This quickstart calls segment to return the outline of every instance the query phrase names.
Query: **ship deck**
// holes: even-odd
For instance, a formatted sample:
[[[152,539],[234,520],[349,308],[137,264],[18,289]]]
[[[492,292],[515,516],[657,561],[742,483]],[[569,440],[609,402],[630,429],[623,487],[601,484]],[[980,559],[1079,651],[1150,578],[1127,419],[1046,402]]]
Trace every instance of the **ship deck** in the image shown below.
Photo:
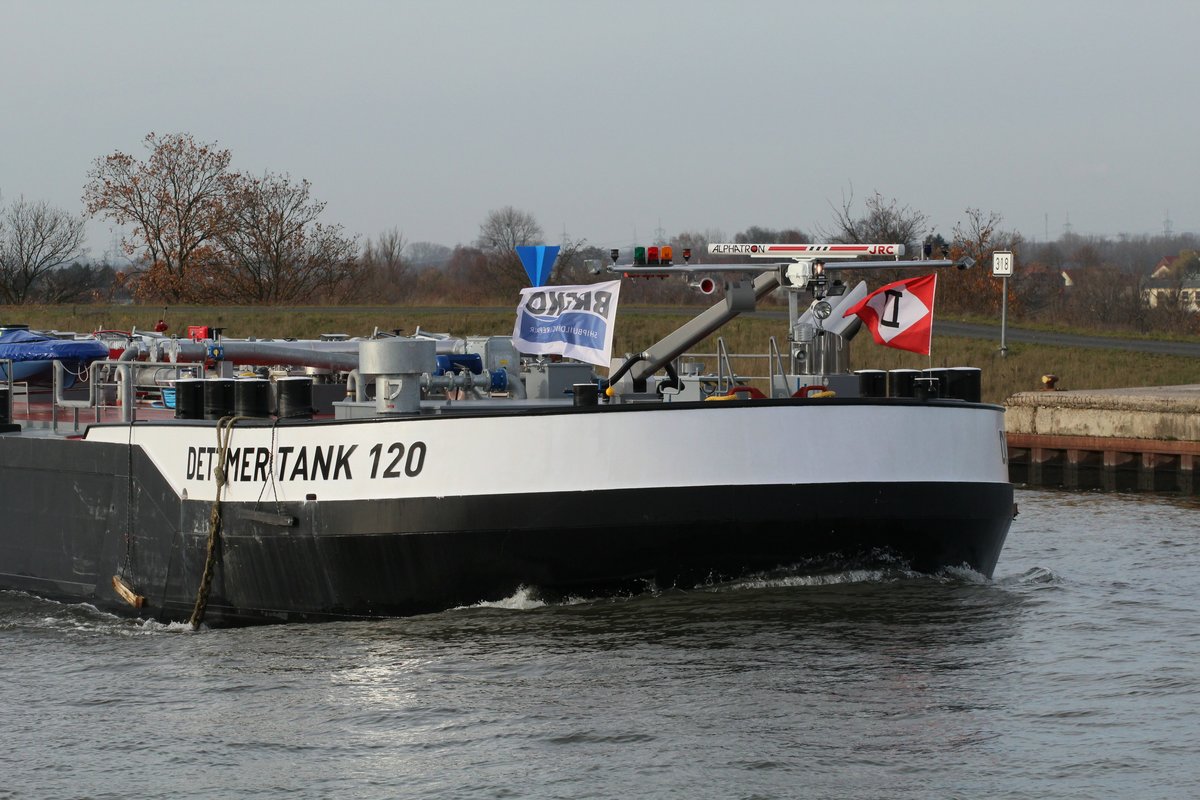
[[[82,434],[89,425],[100,423],[121,423],[125,421],[124,408],[119,402],[86,407],[61,407],[54,404],[53,391],[50,387],[15,384],[10,400],[10,415],[12,424],[20,427],[22,432],[31,434],[68,437]],[[175,410],[165,404],[161,396],[156,392],[139,390],[133,416],[137,420],[163,421],[175,418]],[[332,414],[313,414],[314,419],[332,418]]]
[[[21,426],[23,431],[69,436],[81,433],[89,425],[101,422],[122,422],[124,418],[124,408],[117,404],[80,408],[56,407],[53,398],[53,390],[47,387],[16,384],[10,399],[10,414],[12,423]],[[138,399],[135,411],[135,419],[170,419],[174,417],[174,409],[167,408],[160,397],[143,394]]]

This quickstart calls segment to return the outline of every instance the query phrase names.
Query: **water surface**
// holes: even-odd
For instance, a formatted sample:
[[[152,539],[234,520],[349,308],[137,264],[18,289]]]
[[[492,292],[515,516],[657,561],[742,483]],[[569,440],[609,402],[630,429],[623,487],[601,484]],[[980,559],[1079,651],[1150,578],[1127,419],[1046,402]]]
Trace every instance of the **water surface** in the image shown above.
[[[1184,797],[1200,795],[1200,589],[1200,533],[1194,500],[1022,490],[1020,510],[993,581],[965,571],[925,577],[902,570],[851,572],[819,579],[782,575],[693,591],[545,605],[525,591],[503,603],[405,619],[190,632],[184,627],[139,622],[13,593],[0,593],[0,798],[387,797],[700,797],[707,798]]]

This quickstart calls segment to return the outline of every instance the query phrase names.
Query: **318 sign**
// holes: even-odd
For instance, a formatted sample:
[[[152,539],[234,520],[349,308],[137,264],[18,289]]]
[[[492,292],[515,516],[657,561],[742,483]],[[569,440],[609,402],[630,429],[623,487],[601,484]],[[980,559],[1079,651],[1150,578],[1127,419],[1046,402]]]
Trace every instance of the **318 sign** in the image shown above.
[[[992,258],[992,271],[994,276],[999,277],[1011,277],[1013,274],[1013,256],[1012,252],[1004,251],[998,251],[993,253]]]

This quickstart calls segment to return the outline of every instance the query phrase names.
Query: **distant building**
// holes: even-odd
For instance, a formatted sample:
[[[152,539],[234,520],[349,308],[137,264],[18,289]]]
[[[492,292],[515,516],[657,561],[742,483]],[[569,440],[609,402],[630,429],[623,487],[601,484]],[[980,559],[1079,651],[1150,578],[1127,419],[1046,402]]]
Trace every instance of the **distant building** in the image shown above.
[[[1149,307],[1154,308],[1160,305],[1173,304],[1190,312],[1200,312],[1200,274],[1191,269],[1185,276],[1179,276],[1173,268],[1179,256],[1164,256],[1156,265],[1142,291],[1143,299]]]
[[[1171,268],[1178,259],[1178,256],[1164,256],[1156,265],[1151,275],[1151,279],[1162,279],[1169,278],[1171,273]]]

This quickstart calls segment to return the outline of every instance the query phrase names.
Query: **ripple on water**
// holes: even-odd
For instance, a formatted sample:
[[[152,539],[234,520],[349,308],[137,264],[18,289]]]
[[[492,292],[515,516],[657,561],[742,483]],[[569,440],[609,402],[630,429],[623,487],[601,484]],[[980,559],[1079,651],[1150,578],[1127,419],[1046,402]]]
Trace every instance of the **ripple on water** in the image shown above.
[[[113,617],[87,607],[53,604],[15,593],[0,593],[0,708],[0,797],[120,796],[136,785],[141,796],[555,797],[622,796],[783,797],[1190,797],[1200,793],[1193,741],[1200,726],[1200,538],[1193,505],[1168,500],[1020,490],[1018,516],[992,581],[965,570],[920,576],[899,565],[815,575],[783,570],[688,590],[655,586],[639,596],[559,600],[528,586],[499,601],[406,619],[201,631]]]

